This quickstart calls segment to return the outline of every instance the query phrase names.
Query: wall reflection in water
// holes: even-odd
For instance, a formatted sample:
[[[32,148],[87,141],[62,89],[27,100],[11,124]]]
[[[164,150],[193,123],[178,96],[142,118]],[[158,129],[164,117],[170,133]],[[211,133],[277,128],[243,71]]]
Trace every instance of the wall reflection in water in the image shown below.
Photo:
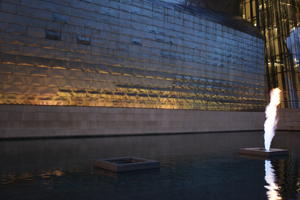
[[[0,185],[3,185],[16,183],[20,181],[32,181],[36,179],[48,179],[65,175],[65,174],[66,173],[59,169],[55,169],[55,170],[42,171],[34,173],[30,172],[25,172],[18,174],[10,173],[12,174],[0,174]]]
[[[0,141],[0,199],[24,199],[48,199],[75,199],[122,199],[126,200],[137,199],[149,200],[156,199],[188,200],[197,199],[213,200],[222,199],[263,200],[271,199],[294,200],[298,198],[300,186],[299,182],[300,166],[300,135],[293,133],[278,133],[278,137],[274,137],[274,144],[282,149],[286,145],[291,153],[290,158],[267,161],[263,160],[240,158],[237,153],[241,146],[262,146],[262,133],[249,132],[241,133],[196,134],[164,136],[95,138],[65,139]],[[121,156],[127,155],[153,159],[161,161],[162,167],[157,171],[148,171],[144,173],[134,172],[127,174],[116,175],[105,171],[93,169],[93,159]],[[273,189],[271,194],[269,189]]]

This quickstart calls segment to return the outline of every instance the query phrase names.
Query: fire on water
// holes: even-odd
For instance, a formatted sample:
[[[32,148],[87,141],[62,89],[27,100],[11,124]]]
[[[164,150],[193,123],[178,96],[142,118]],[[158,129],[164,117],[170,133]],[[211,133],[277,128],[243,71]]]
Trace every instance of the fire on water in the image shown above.
[[[265,149],[266,151],[270,151],[270,148],[272,140],[275,134],[275,130],[277,125],[278,120],[277,113],[277,107],[280,103],[280,94],[281,90],[278,88],[274,88],[276,89],[272,89],[270,93],[270,101],[269,105],[267,105],[265,112],[266,119],[264,125],[264,141]]]

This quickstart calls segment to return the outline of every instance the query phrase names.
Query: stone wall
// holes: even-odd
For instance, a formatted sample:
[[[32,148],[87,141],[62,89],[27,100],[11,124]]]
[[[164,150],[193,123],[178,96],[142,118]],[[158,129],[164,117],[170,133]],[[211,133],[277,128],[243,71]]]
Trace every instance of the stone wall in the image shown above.
[[[279,112],[279,120],[277,129],[280,130],[297,131],[299,131],[300,133],[300,109],[281,109]]]
[[[236,131],[263,131],[264,116],[264,112],[242,112],[208,111],[186,110],[147,109],[125,108],[81,107],[75,106],[33,106],[11,105],[0,105],[0,139],[11,138],[32,138],[83,136],[105,136],[128,135],[164,134],[185,133],[190,133]],[[300,110],[294,109],[281,109],[279,113],[280,118],[277,130],[294,131],[300,131]]]
[[[116,107],[215,110],[263,110],[265,102],[264,89],[264,75],[263,40],[243,23],[206,10],[195,10],[164,2],[140,0],[6,0],[0,0],[0,104],[91,106]]]
[[[225,112],[228,111],[256,111],[263,110],[265,104],[263,42],[257,31],[243,22],[220,15],[205,9],[196,9],[159,1],[137,0],[0,0],[0,138],[47,137],[144,134],[223,131],[262,130],[263,113],[259,112]]]
[[[120,108],[113,108],[66,106],[36,106],[0,105],[0,139],[8,138],[55,137],[82,136],[105,136],[128,135],[166,134],[183,133],[190,133],[224,131],[242,131],[263,130],[264,114],[261,112],[236,112],[214,111],[180,110],[152,109]]]

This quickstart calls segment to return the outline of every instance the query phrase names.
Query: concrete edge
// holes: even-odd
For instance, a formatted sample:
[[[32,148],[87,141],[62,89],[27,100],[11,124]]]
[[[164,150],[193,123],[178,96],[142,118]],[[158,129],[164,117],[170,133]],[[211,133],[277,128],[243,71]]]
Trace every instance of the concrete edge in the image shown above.
[[[299,130],[297,129],[278,129],[275,131],[284,132],[299,132],[300,134],[300,128]]]
[[[231,131],[217,131],[189,132],[183,132],[163,133],[145,133],[125,134],[114,134],[94,135],[68,135],[48,136],[41,136],[39,137],[35,136],[25,137],[12,137],[0,138],[0,143],[1,141],[5,141],[28,140],[32,140],[51,139],[67,139],[86,138],[98,138],[117,137],[128,137],[147,136],[167,136],[178,135],[182,135],[189,134],[187,135],[196,134],[210,134],[227,133],[231,133],[250,132],[263,132],[263,130],[233,130]]]

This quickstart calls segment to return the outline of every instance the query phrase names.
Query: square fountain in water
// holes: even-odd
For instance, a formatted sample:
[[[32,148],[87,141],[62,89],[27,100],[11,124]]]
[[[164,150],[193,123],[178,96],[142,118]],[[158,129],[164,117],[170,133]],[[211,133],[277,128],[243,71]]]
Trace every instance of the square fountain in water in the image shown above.
[[[158,168],[160,167],[160,163],[157,161],[153,160],[149,160],[141,158],[131,157],[120,157],[116,158],[102,159],[95,160],[94,165],[96,167],[108,170],[115,172],[123,172],[130,171],[147,169]]]
[[[264,157],[284,156],[287,156],[288,154],[288,150],[284,149],[271,148],[270,151],[266,151],[265,148],[257,147],[253,148],[241,148],[240,150],[240,154],[245,155],[253,156]]]

